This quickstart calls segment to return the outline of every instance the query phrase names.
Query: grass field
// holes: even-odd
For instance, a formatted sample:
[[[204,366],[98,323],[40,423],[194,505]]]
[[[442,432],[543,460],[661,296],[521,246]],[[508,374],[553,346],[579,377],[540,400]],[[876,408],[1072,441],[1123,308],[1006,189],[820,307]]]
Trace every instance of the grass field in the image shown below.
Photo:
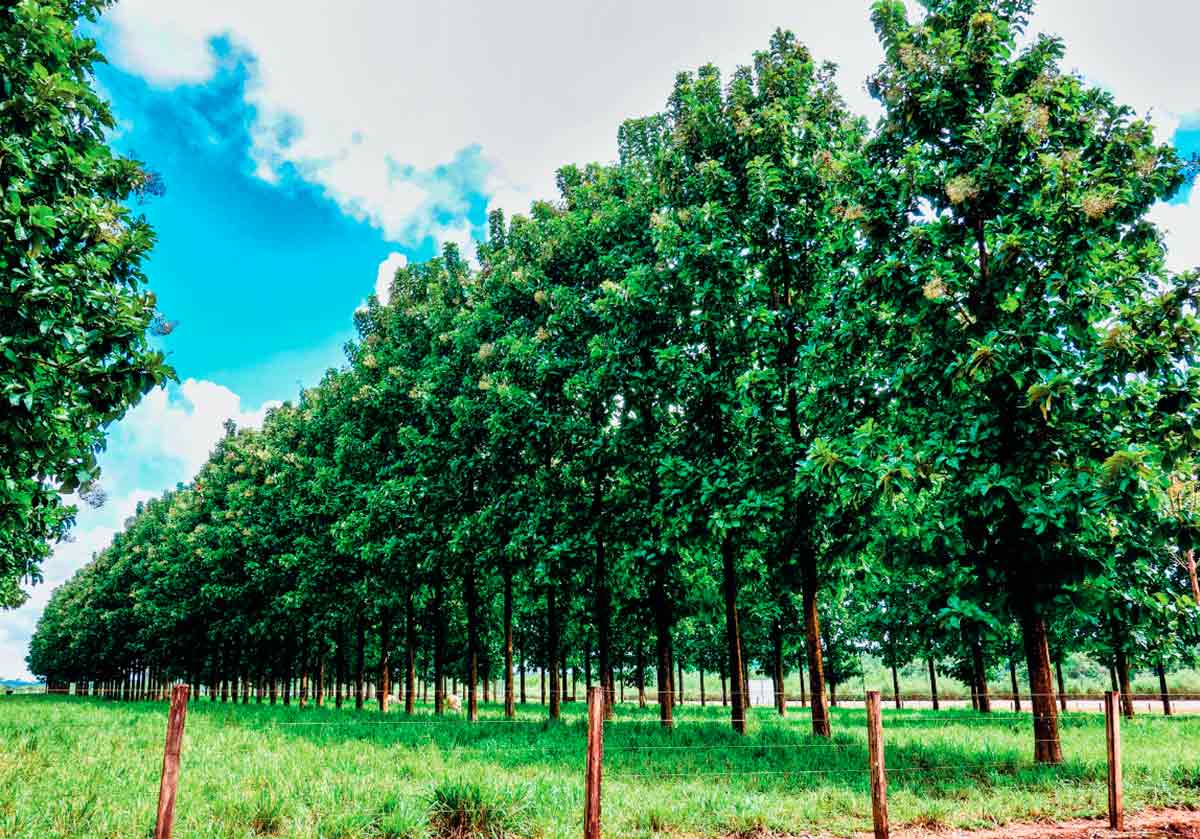
[[[540,705],[522,707],[517,722],[503,721],[499,706],[485,706],[480,723],[389,714],[198,703],[188,710],[176,837],[367,837],[488,836],[575,837],[580,834],[585,734],[582,703],[565,705],[563,723],[547,724]],[[675,731],[660,730],[652,712],[625,706],[605,731],[604,823],[606,835],[616,837],[685,836],[716,837],[760,827],[783,832],[809,830],[841,835],[870,827],[863,710],[835,709],[833,744],[812,740],[806,712],[791,713],[785,721],[757,707],[745,739],[729,733],[721,708],[682,708]],[[152,834],[166,717],[165,705],[40,696],[0,696],[0,837],[144,837]],[[1101,815],[1106,809],[1104,723],[1100,714],[1072,713],[1062,719],[1065,764],[1056,768],[1034,767],[1028,715],[886,710],[884,718],[892,825],[984,826],[1022,819]],[[1124,724],[1126,802],[1130,811],[1155,806],[1200,807],[1200,716],[1141,716]],[[453,833],[466,820],[476,829]]]

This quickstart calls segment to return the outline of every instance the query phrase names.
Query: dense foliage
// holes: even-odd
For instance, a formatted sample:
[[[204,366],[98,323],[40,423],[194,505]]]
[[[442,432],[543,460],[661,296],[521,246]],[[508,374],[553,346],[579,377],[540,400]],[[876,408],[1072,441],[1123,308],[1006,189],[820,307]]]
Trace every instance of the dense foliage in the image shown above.
[[[474,719],[478,692],[502,674],[508,714],[532,667],[548,677],[549,715],[558,717],[569,665],[609,690],[644,689],[653,670],[662,722],[671,722],[675,674],[685,665],[720,674],[735,731],[743,731],[749,671],[771,674],[782,714],[784,674],[805,667],[814,734],[830,735],[827,701],[875,653],[894,669],[921,659],[972,684],[977,708],[988,710],[988,673],[1024,661],[1033,697],[1037,759],[1060,761],[1052,668],[1070,650],[1096,655],[1127,681],[1130,667],[1174,668],[1195,658],[1200,631],[1192,559],[1198,274],[1169,275],[1147,209],[1183,184],[1182,165],[1137,116],[1058,67],[1063,45],[1043,36],[1018,49],[1030,4],[1016,0],[926,0],[926,17],[910,24],[900,2],[881,0],[873,8],[886,59],[869,84],[886,111],[874,130],[846,110],[827,67],[784,32],[725,82],[714,67],[680,75],[664,112],[623,125],[618,162],[559,171],[560,197],[510,221],[495,213],[474,267],[451,245],[439,258],[398,270],[387,302],[372,298],[359,314],[347,365],[269,416],[261,430],[230,428],[194,482],[145,505],[95,561],[55,594],[34,639],[29,666],[58,683],[180,678],[233,690],[336,691],[351,682],[360,708],[371,672],[384,710],[395,677],[411,713],[419,681],[431,682],[440,713],[449,680],[463,680]]]
[[[0,538],[0,607],[23,603],[22,581],[36,582],[50,542],[64,537],[75,512],[60,497],[80,490],[85,500],[99,501],[97,455],[104,445],[104,427],[171,373],[146,337],[156,319],[154,297],[142,288],[141,264],[153,243],[153,232],[123,202],[158,188],[155,178],[135,162],[115,155],[106,144],[104,133],[115,125],[107,105],[94,90],[90,70],[100,58],[94,42],[75,33],[78,17],[94,18],[106,0],[23,0],[0,8],[0,266]]]

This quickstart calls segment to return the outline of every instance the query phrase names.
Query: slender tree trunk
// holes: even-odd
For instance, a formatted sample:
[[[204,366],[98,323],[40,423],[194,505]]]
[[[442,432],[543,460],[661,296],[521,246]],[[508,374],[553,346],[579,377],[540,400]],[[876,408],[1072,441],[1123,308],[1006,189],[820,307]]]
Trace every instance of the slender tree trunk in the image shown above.
[[[933,658],[931,655],[927,660],[930,684],[932,710],[936,711],[939,710],[939,698],[938,694],[936,666]]]
[[[681,657],[676,657],[676,668],[678,684],[677,694],[678,696],[678,704],[682,705],[685,699],[683,664]]]
[[[1130,683],[1128,663],[1123,643],[1116,643],[1116,669],[1119,682],[1119,686],[1123,715],[1127,718],[1133,718],[1135,714],[1134,703]]]
[[[802,583],[802,595],[805,626],[806,656],[809,667],[809,677],[812,708],[812,728],[814,736],[831,737],[831,728],[825,694],[826,688],[820,637],[820,627],[817,605],[817,588],[816,557],[809,551],[803,556]]]
[[[636,681],[638,692],[638,702],[639,708],[645,708],[646,704],[645,681],[645,660],[644,641],[639,634],[636,649]]]
[[[1165,668],[1160,658],[1160,660],[1156,665],[1156,673],[1158,677],[1160,693],[1164,716],[1171,716],[1172,712],[1170,701],[1170,697],[1166,680]]]
[[[504,572],[503,610],[504,630],[504,709],[505,717],[511,719],[515,717],[515,705],[513,647],[513,574],[510,564],[506,562]]]
[[[1111,690],[1118,693],[1120,689],[1116,669],[1114,665],[1109,667],[1110,682]]]
[[[830,696],[830,707],[837,707],[837,696],[836,698],[837,682],[829,682]]]
[[[807,707],[807,697],[805,681],[804,653],[802,649],[798,654],[797,659],[799,690],[799,694],[801,707]]]
[[[393,613],[390,608],[382,610],[381,616],[379,640],[380,644],[379,672],[377,698],[380,714],[387,714],[391,691],[391,657]]]
[[[520,659],[519,685],[520,695],[520,704],[523,705],[527,704],[526,683],[526,660],[524,652],[524,647],[522,647]]]
[[[444,607],[444,592],[440,574],[435,578],[433,605],[434,639],[433,659],[434,679],[434,708],[436,716],[444,713],[446,693],[445,688],[445,672],[446,618]]]
[[[546,693],[546,668],[544,667],[539,668],[540,688],[540,704],[544,706],[546,705],[547,698]]]
[[[991,709],[986,667],[984,662],[982,646],[981,642],[977,639],[972,642],[973,668],[976,684],[977,710],[983,713],[990,713]]]
[[[1185,561],[1192,592],[1193,598],[1198,605],[1200,605],[1200,578],[1197,573],[1197,565],[1193,549],[1188,549],[1185,553]]]
[[[1061,651],[1055,661],[1056,676],[1061,710],[1065,713],[1067,710],[1067,698],[1063,675]]]
[[[673,726],[673,697],[670,691],[672,610],[666,591],[666,569],[664,559],[660,557],[655,567],[652,593],[656,632],[656,684],[661,726],[668,727]]]
[[[318,664],[316,683],[316,694],[315,703],[317,707],[324,707],[326,684],[326,655],[322,654]]]
[[[479,642],[479,622],[475,572],[473,563],[468,563],[463,578],[467,625],[467,716],[469,721],[474,722],[478,720]]]
[[[1058,728],[1057,707],[1055,700],[1046,630],[1043,617],[1031,608],[1027,608],[1022,615],[1021,623],[1029,676],[1035,743],[1035,760],[1040,763],[1057,764],[1062,762],[1062,751]]]
[[[706,698],[704,676],[704,668],[700,667],[698,670],[699,676],[699,681],[700,703],[702,707],[706,707]]]
[[[417,644],[414,602],[412,587],[409,586],[405,622],[405,715],[412,715],[415,711],[416,675],[416,648]]]
[[[546,592],[548,660],[547,667],[549,674],[549,719],[559,720],[560,716],[560,691],[558,679],[559,629],[555,587],[552,583],[547,585]]]
[[[727,642],[728,643],[732,691],[731,712],[731,722],[733,730],[739,734],[746,734],[746,718],[745,673],[741,652],[739,619],[737,604],[738,589],[735,562],[735,549],[730,535],[724,535],[721,541],[721,547]]]
[[[1021,709],[1019,686],[1017,675],[1017,668],[1015,659],[1010,656],[1009,663],[1010,677],[1013,697],[1014,711],[1018,713]]]
[[[719,675],[720,677],[722,700],[722,707],[728,707],[727,675],[724,668],[722,668]]]
[[[339,710],[343,707],[344,697],[344,688],[347,678],[346,641],[344,620],[340,620],[337,627],[335,657],[335,708]]]
[[[775,621],[773,627],[773,649],[774,656],[773,667],[773,677],[775,696],[775,705],[777,712],[780,716],[786,716],[786,699],[783,663],[783,630],[779,621]]]
[[[897,667],[893,660],[891,667],[891,673],[893,682],[894,700],[895,707],[898,709],[902,709],[902,698],[901,698]]]
[[[366,625],[363,617],[360,613],[357,619],[356,629],[355,676],[355,710],[363,710],[365,698],[365,659]]]
[[[605,700],[604,715],[606,719],[612,719],[615,694],[613,676],[611,616],[612,608],[606,561],[606,549],[602,527],[597,526],[594,534],[595,542],[594,576],[595,580],[595,615],[598,645],[598,664]],[[599,523],[603,519],[602,484],[598,477],[593,483],[593,520]]]

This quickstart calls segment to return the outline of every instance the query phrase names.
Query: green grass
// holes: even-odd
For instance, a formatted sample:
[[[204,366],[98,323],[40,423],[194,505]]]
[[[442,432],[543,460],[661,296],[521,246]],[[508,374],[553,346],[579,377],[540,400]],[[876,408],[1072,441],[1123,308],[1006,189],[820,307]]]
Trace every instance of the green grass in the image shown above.
[[[540,705],[525,706],[516,722],[503,722],[498,706],[485,706],[480,724],[390,714],[382,724],[377,713],[213,704],[194,704],[187,718],[176,836],[181,837],[464,837],[576,837],[581,830],[585,733],[582,703],[566,705],[562,724],[547,724]],[[607,836],[719,836],[759,828],[778,831],[820,830],[842,836],[870,826],[863,710],[835,708],[832,744],[811,739],[805,712],[781,720],[768,709],[754,708],[749,735],[740,739],[728,730],[721,707],[681,709],[675,731],[660,730],[652,712],[625,706],[606,729],[603,804]],[[57,697],[0,697],[0,837],[146,837],[152,833],[166,717],[165,705]],[[1065,764],[1054,769],[1032,766],[1030,722],[1027,715],[885,710],[890,812],[893,825],[985,826],[1022,819],[1102,815],[1106,807],[1104,725],[1100,714],[1072,713],[1062,719]],[[1124,723],[1126,804],[1132,810],[1155,806],[1200,807],[1200,716],[1163,717],[1142,715]]]

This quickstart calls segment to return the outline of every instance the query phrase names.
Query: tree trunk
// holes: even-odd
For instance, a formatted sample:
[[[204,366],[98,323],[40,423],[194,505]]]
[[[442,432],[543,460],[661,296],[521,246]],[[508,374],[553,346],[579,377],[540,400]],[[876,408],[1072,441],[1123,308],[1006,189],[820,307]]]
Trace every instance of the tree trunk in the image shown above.
[[[820,642],[820,628],[817,605],[817,580],[815,556],[809,551],[803,558],[802,581],[802,595],[805,627],[806,655],[809,666],[810,691],[812,707],[812,728],[814,736],[831,737],[831,728],[825,693],[826,688],[822,652]]]
[[[1200,580],[1197,573],[1197,565],[1193,549],[1188,549],[1185,553],[1185,560],[1193,597],[1198,606],[1200,604]]]
[[[393,615],[391,609],[384,609],[381,614],[380,635],[379,633],[380,649],[378,703],[380,714],[386,714],[388,710],[388,704],[391,697],[391,651]]]
[[[558,680],[559,627],[554,584],[550,583],[546,588],[547,632],[548,659],[547,666],[549,673],[549,719],[559,720],[560,716],[560,692]]]
[[[1035,761],[1040,763],[1057,764],[1062,762],[1062,754],[1048,645],[1044,619],[1030,607],[1022,613],[1021,626],[1025,649],[1029,676],[1035,743]]]
[[[1171,716],[1172,713],[1168,688],[1166,680],[1166,675],[1164,666],[1161,660],[1156,665],[1156,671],[1159,683],[1161,701],[1163,706],[1163,712],[1165,716]]]
[[[1065,689],[1062,666],[1062,654],[1060,653],[1055,662],[1056,676],[1061,710],[1065,713],[1067,710],[1067,697]]]
[[[700,703],[702,707],[706,707],[706,698],[704,676],[704,667],[699,667],[699,683]]]
[[[660,725],[670,728],[673,724],[673,697],[670,693],[672,612],[666,589],[666,574],[665,561],[660,557],[655,567],[652,592],[656,631],[656,685],[660,719]]]
[[[1117,642],[1116,647],[1116,670],[1119,682],[1119,688],[1123,715],[1127,718],[1133,718],[1135,713],[1133,697],[1131,693],[1128,663],[1123,643]]]
[[[685,697],[684,685],[683,664],[681,657],[676,657],[676,668],[678,684],[677,690],[678,700],[678,704],[683,704]]]
[[[440,715],[444,713],[445,703],[445,672],[446,618],[444,606],[444,592],[440,575],[435,579],[433,605],[434,637],[433,659],[434,679],[434,707],[435,715]]]
[[[344,686],[347,679],[347,669],[344,621],[339,620],[335,642],[336,646],[335,655],[335,707],[340,710],[343,706],[344,698]]]
[[[722,702],[722,707],[727,707],[728,703],[727,675],[723,667],[719,674],[721,686]]]
[[[973,671],[976,685],[977,709],[983,713],[990,713],[991,709],[986,667],[984,661],[981,642],[977,639],[972,642]]]
[[[893,660],[891,667],[891,673],[893,682],[894,698],[895,707],[898,709],[902,709],[902,698],[901,698],[897,667]]]
[[[405,621],[405,714],[412,715],[415,711],[416,671],[416,649],[417,641],[412,588],[410,587],[408,593],[408,597]]]
[[[539,668],[540,688],[540,704],[544,706],[546,703],[547,698],[546,693],[546,667]]]
[[[503,613],[504,627],[504,709],[505,717],[510,719],[515,717],[515,702],[513,656],[513,582],[511,565],[506,562],[504,573]]]
[[[366,627],[364,617],[360,614],[357,620],[356,628],[355,695],[355,704],[356,710],[362,710],[364,707]]]
[[[527,704],[526,683],[526,661],[523,647],[520,658],[519,686],[520,694],[519,696],[520,704],[524,705]]]
[[[476,583],[476,575],[473,563],[468,562],[463,581],[467,624],[467,719],[472,722],[478,721],[479,641],[479,622]]]
[[[837,700],[836,696],[837,684],[836,682],[829,682],[830,698],[830,707],[837,707]]]
[[[786,716],[786,707],[785,676],[783,666],[783,628],[778,620],[773,623],[773,680],[775,695],[774,703],[778,714],[782,716]]]
[[[638,707],[644,709],[646,705],[645,680],[645,660],[644,641],[639,634],[636,650],[636,681],[638,692]]]
[[[326,657],[323,653],[319,661],[316,682],[316,694],[315,703],[317,707],[324,707],[326,680]]]
[[[746,734],[746,721],[745,672],[742,659],[737,601],[738,590],[735,563],[735,550],[730,535],[724,535],[721,542],[726,627],[732,695],[731,700],[731,724],[734,731],[739,734]]]
[[[1014,711],[1017,712],[1021,711],[1019,688],[1016,663],[1015,659],[1010,656],[1009,664],[1010,676],[1014,707]]]
[[[798,653],[797,660],[799,691],[800,703],[802,708],[807,706],[807,696],[805,684],[805,677],[804,656],[803,649]]]
[[[936,666],[933,658],[931,655],[927,660],[930,684],[931,696],[931,706],[934,711],[939,710],[939,700],[937,682]]]

